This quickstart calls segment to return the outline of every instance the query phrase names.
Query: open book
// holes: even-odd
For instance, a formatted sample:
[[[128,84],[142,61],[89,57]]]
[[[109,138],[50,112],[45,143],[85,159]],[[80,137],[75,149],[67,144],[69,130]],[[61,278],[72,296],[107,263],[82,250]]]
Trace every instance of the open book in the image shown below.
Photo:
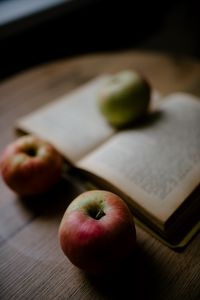
[[[192,229],[199,227],[200,203],[200,102],[193,96],[181,93],[176,93],[168,96],[160,102],[159,106],[142,122],[120,131],[110,126],[99,111],[97,103],[97,93],[109,77],[102,76],[86,84],[67,95],[18,120],[15,127],[24,132],[33,133],[51,142],[63,155],[68,162],[90,178],[98,187],[118,193],[128,204],[135,216],[145,227],[154,232],[173,246],[180,245],[182,241]]]

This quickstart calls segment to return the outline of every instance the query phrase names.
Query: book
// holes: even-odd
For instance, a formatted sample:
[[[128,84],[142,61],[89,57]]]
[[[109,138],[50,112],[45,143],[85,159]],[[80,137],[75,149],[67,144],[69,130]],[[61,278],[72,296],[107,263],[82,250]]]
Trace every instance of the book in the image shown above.
[[[64,96],[17,120],[15,125],[17,130],[27,133],[31,133],[51,142],[65,158],[68,163],[77,174],[89,180],[97,187],[115,192],[125,200],[137,221],[147,230],[154,234],[171,247],[179,247],[185,245],[188,241],[199,228],[200,202],[200,103],[197,97],[184,93],[175,93],[164,96],[157,102],[153,92],[151,102],[156,104],[144,120],[122,130],[117,130],[108,123],[99,110],[97,103],[98,99],[97,94],[110,76],[106,75],[94,79]]]

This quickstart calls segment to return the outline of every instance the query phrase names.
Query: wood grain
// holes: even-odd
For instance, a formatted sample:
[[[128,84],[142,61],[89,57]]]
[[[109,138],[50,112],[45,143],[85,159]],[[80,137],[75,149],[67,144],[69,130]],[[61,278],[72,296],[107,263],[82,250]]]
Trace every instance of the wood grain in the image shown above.
[[[58,227],[62,216],[69,202],[84,189],[78,183],[68,177],[59,183],[51,192],[36,199],[21,199],[7,188],[4,183],[0,180],[0,299],[119,299],[160,299],[165,300],[190,299],[195,300],[200,299],[200,235],[196,236],[186,249],[179,253],[164,246],[158,241],[137,226],[138,247],[128,262],[114,274],[108,274],[102,278],[88,276],[73,266],[64,256],[60,249],[57,236]],[[6,144],[15,139],[14,124],[16,119],[49,102],[98,75],[105,73],[112,73],[124,69],[137,69],[149,78],[153,86],[164,94],[176,91],[184,91],[200,96],[200,63],[190,59],[137,51],[128,51],[124,52],[96,54],[53,62],[23,73],[0,84],[0,126],[1,130],[0,151],[2,151]]]

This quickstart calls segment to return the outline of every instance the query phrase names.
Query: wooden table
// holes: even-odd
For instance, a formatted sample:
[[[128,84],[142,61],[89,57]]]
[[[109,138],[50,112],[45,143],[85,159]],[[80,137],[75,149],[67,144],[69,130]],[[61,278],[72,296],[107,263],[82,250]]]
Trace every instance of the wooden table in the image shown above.
[[[75,182],[69,180],[63,183],[50,195],[46,195],[45,199],[29,200],[25,201],[9,190],[1,180],[0,185],[0,299],[35,299],[159,299],[189,299],[195,300],[200,299],[200,235],[196,236],[184,251],[178,253],[168,248],[137,226],[138,248],[133,258],[114,275],[108,275],[103,278],[90,277],[72,265],[65,257],[60,249],[57,236],[59,223],[68,203],[81,191],[81,187]],[[129,68],[133,68],[143,72],[151,80],[152,86],[165,94],[174,91],[187,91],[200,97],[200,64],[188,58],[172,57],[165,55],[129,51],[127,52],[91,55],[51,63],[26,72],[1,83],[0,88],[0,126],[1,130],[0,151],[8,143],[15,139],[13,124],[17,118],[51,101],[92,78],[100,74]]]

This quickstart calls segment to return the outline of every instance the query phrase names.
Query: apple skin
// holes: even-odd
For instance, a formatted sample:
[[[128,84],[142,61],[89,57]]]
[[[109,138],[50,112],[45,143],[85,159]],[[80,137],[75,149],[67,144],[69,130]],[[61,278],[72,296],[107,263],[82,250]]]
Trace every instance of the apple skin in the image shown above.
[[[129,209],[123,200],[119,197],[111,192],[100,190],[91,190],[93,191],[84,192],[72,201],[68,207],[62,219],[59,229],[59,239],[61,247],[64,253],[74,265],[88,273],[97,274],[116,270],[133,251],[136,245],[136,232],[133,217]]]
[[[99,92],[98,97],[98,102],[100,110],[109,123],[115,127],[120,128],[126,126],[144,116],[147,112],[149,107],[151,95],[151,87],[147,80],[138,73],[133,71],[126,70],[118,73],[111,77],[111,78],[102,88]]]
[[[61,175],[63,163],[63,158],[52,145],[45,141],[35,136],[27,135],[19,138],[15,141],[7,146],[4,151],[1,157],[0,165],[2,176],[5,182],[12,190],[21,195],[31,195],[45,192],[55,184],[59,179]]]

